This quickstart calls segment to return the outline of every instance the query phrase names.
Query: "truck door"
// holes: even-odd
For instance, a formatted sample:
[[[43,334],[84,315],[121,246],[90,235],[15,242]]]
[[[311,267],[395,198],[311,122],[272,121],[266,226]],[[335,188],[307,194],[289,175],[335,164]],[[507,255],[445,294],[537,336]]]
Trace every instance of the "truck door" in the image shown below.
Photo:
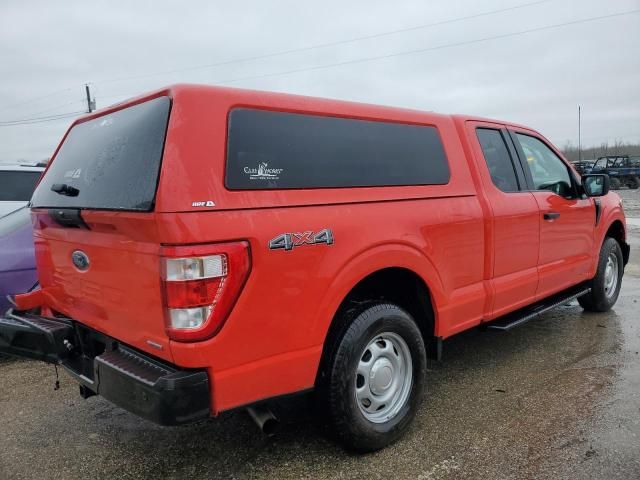
[[[490,225],[485,234],[487,247],[485,269],[490,288],[489,304],[485,309],[485,318],[490,319],[502,315],[534,301],[538,282],[537,270],[539,234],[539,213],[537,204],[531,192],[529,192],[523,170],[508,132],[503,125],[491,122],[467,122],[467,131],[482,186],[478,191],[486,202],[491,213],[488,218]]]
[[[592,200],[579,193],[576,178],[566,162],[543,139],[532,132],[517,129],[510,132],[516,146],[531,191],[539,207],[540,245],[538,268],[539,282],[536,297],[540,299],[588,279],[594,250],[595,208]]]

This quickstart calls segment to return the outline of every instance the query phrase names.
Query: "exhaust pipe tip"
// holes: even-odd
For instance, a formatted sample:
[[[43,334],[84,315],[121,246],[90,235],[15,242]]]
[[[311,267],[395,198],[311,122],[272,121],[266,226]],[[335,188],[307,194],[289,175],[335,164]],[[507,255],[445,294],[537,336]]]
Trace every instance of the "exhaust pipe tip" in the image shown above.
[[[268,407],[260,406],[247,407],[247,411],[260,430],[266,435],[270,436],[274,435],[280,422],[278,420]]]

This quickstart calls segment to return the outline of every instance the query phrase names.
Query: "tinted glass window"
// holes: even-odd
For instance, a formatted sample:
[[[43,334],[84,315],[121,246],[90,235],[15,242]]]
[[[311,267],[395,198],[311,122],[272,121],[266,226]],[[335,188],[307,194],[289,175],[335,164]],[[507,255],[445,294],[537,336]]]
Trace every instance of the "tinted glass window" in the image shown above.
[[[230,112],[229,121],[227,163],[225,183],[228,189],[275,189],[444,184],[448,183],[450,174],[445,152],[436,128],[432,127],[307,115],[249,109],[236,109]]]
[[[6,171],[0,170],[0,201],[29,201],[32,195],[39,178],[42,172],[16,171]]]
[[[489,129],[477,129],[477,134],[493,183],[501,190],[505,192],[511,192],[518,191],[519,187],[512,159],[502,134],[499,130]]]
[[[34,207],[54,207],[138,210],[147,211],[153,208],[171,101],[166,97],[160,97],[77,125],[72,128],[35,193],[32,202]],[[55,184],[70,186],[73,190],[71,195],[62,195],[51,190]]]
[[[572,194],[572,183],[568,168],[560,158],[548,147],[541,141],[534,137],[518,133],[516,134],[524,154],[526,162],[532,177],[535,190],[549,190],[563,196],[567,196]]]

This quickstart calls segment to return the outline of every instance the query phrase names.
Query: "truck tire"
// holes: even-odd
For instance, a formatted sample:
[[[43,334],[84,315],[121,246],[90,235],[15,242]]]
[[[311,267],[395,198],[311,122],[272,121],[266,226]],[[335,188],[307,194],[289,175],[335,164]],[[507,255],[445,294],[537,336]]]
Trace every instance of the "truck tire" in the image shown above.
[[[421,332],[412,317],[400,307],[387,303],[371,303],[358,310],[347,312],[339,320],[344,326],[341,333],[333,341],[319,391],[320,407],[326,415],[334,434],[347,449],[359,452],[369,452],[379,450],[400,438],[408,429],[422,400],[425,385],[426,367],[426,352]]]
[[[607,237],[604,242],[601,250],[596,275],[592,281],[590,293],[584,295],[578,298],[579,303],[585,310],[595,312],[605,312],[611,309],[616,302],[619,295],[624,268],[622,252],[620,245],[614,238]]]
[[[613,190],[619,190],[621,187],[621,182],[618,178],[612,177],[610,179],[610,189]]]
[[[640,181],[638,177],[636,176],[630,176],[627,182],[627,185],[629,189],[638,189],[640,186]]]

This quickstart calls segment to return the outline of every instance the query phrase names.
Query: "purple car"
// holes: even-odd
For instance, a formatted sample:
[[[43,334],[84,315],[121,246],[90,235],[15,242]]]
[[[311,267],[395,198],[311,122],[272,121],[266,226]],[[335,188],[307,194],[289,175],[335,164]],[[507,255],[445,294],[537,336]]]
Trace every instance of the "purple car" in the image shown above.
[[[4,313],[10,306],[7,296],[30,291],[37,285],[37,274],[35,264],[34,246],[31,220],[29,208],[24,207],[0,218],[0,314]]]

